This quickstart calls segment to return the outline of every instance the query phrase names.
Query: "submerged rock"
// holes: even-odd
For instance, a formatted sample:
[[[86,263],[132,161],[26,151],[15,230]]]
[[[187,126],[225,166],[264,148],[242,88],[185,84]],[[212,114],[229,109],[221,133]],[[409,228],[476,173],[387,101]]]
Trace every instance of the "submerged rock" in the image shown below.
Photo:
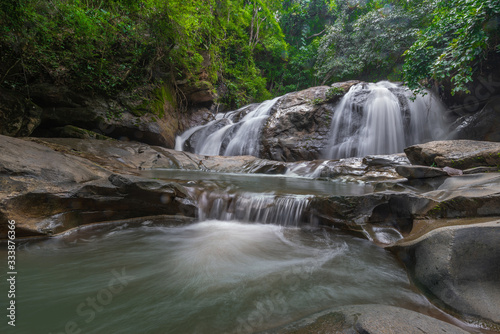
[[[415,179],[430,178],[444,176],[448,176],[448,173],[442,169],[438,168],[423,166],[396,166],[396,170],[398,174],[408,179]]]
[[[371,334],[422,334],[449,333],[464,334],[468,332],[449,323],[431,317],[417,312],[398,307],[374,304],[362,305],[345,306],[322,312],[287,326],[276,332],[286,334],[333,333],[352,334],[356,333]]]

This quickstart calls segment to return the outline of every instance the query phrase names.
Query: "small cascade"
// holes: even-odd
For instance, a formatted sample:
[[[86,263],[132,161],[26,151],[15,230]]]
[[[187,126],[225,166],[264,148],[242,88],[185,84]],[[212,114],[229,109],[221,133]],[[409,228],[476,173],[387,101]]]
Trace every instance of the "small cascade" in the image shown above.
[[[311,196],[279,196],[272,194],[240,193],[236,194],[220,193],[205,191],[198,196],[198,216],[201,221],[212,219],[227,221],[254,222],[287,226],[297,226],[301,223],[311,223],[311,217],[308,217],[307,211]]]
[[[271,110],[280,97],[266,101],[260,104],[247,106],[232,112],[224,113],[218,113],[214,120],[205,125],[192,128],[188,130],[176,138],[175,149],[205,155],[224,155],[228,156],[243,155],[248,155],[259,156],[259,149],[260,135],[263,124],[271,114]]]
[[[376,83],[361,83],[353,86],[336,107],[331,125],[331,137],[329,145],[324,154],[325,158],[336,159],[351,157],[360,157],[377,154],[390,154],[402,152],[405,147],[415,144],[444,138],[445,133],[443,116],[445,108],[429,91],[425,96],[419,95],[413,98],[413,93],[404,87],[387,81]]]

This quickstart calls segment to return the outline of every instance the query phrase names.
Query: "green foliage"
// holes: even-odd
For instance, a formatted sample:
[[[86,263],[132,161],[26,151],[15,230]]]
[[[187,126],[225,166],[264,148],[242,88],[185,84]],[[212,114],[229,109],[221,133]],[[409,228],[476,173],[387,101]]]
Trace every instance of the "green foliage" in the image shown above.
[[[315,76],[314,66],[318,47],[318,41],[321,36],[325,32],[325,28],[330,21],[334,19],[334,14],[330,8],[330,0],[286,0],[282,2],[282,7],[278,14],[278,20],[285,35],[285,40],[289,44],[287,53],[281,55],[281,60],[269,62],[266,58],[258,63],[259,67],[264,68],[264,72],[269,81],[269,88],[274,95],[281,95],[291,91],[295,91],[313,86],[318,84],[318,80]]]
[[[450,79],[453,86],[452,93],[463,91],[468,92],[467,84],[472,81],[482,62],[491,54],[500,51],[500,26],[498,22],[500,13],[500,2],[492,0],[441,0],[434,12],[434,19],[429,27],[421,32],[417,41],[405,52],[406,60],[404,67],[404,74],[405,80],[410,87],[416,89],[422,82],[432,78],[437,82]]]
[[[167,85],[162,85],[154,90],[154,97],[151,102],[151,105],[153,113],[160,118],[164,116],[166,109],[170,107],[175,110],[178,106],[177,107],[176,95],[172,91],[171,87]]]
[[[325,103],[325,100],[320,98],[315,98],[310,102],[314,105],[319,105]]]
[[[332,99],[338,96],[346,94],[343,88],[341,87],[331,87],[326,91],[325,95],[327,100]]]
[[[283,34],[274,14],[281,4],[278,0],[168,0],[50,0],[33,1],[17,0],[10,2],[0,2],[0,20],[9,23],[0,25],[0,60],[4,66],[0,71],[0,84],[4,87],[29,91],[29,85],[39,82],[49,82],[68,86],[74,89],[111,95],[124,90],[151,84],[159,88],[166,81],[173,87],[179,104],[185,102],[180,86],[185,85],[196,86],[197,81],[207,81],[213,86],[224,84],[231,88],[228,95],[222,97],[222,101],[234,106],[271,97],[266,88],[266,80],[254,61],[258,57],[266,57],[271,61],[281,60],[281,54],[286,53],[287,45],[283,38]]]
[[[388,78],[396,80],[401,78],[400,68],[403,62],[402,54],[416,40],[420,27],[432,4],[421,0],[418,6],[412,7],[408,5],[406,1],[371,1],[359,2],[354,6],[344,1],[337,1],[335,8],[338,16],[334,24],[327,28],[327,33],[321,38],[316,63],[317,76],[325,83],[350,79],[379,80]]]
[[[124,91],[137,91],[138,87],[152,87],[140,97],[155,96],[149,107],[160,114],[166,101],[174,101],[177,108],[186,105],[186,87],[215,90],[219,91],[219,101],[231,107],[237,107],[319,84],[350,79],[376,80],[385,79],[399,80],[403,77],[413,87],[430,78],[439,81],[451,78],[455,91],[464,90],[485,58],[500,50],[500,34],[499,27],[500,3],[495,0],[281,0],[49,0],[13,0],[0,2],[0,86],[28,92],[31,85],[42,82],[66,85],[75,90],[111,95]]]

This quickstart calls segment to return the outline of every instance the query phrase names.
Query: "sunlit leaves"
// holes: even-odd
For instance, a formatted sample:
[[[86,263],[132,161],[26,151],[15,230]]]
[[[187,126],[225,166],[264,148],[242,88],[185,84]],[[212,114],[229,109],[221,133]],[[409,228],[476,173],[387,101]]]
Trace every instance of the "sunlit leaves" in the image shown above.
[[[434,12],[434,20],[430,26],[420,34],[418,41],[406,52],[406,62],[404,68],[405,81],[413,88],[417,88],[422,81],[431,78],[438,82],[449,79],[453,87],[451,92],[468,91],[468,86],[482,61],[484,61],[490,52],[498,51],[500,40],[499,18],[500,14],[500,2],[492,0],[449,0],[445,1],[439,1],[439,5]]]

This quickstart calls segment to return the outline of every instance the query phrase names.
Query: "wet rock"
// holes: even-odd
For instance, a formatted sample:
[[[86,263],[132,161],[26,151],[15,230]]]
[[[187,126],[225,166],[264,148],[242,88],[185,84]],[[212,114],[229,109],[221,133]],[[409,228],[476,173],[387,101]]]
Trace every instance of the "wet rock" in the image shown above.
[[[462,169],[467,169],[475,167],[490,166],[500,166],[500,143],[480,141],[464,140],[449,140],[447,141],[437,141],[411,146],[405,149],[405,153],[412,164],[417,165],[424,165],[429,166],[434,165],[438,167],[444,167],[448,166],[454,168]]]
[[[213,120],[215,120],[214,115],[217,111],[218,106],[214,106],[214,107],[210,109],[202,107],[201,108],[193,107],[188,108],[187,113],[179,115],[179,121],[182,129],[186,130],[193,127],[205,124]]]
[[[326,93],[330,88],[327,86],[319,86],[296,92],[285,95],[276,105],[276,110],[269,118],[263,128],[261,137],[262,144],[261,157],[268,159],[286,162],[319,159],[329,139],[329,129],[334,109],[334,103],[327,103],[326,98]],[[343,94],[338,96],[340,99]]]
[[[285,174],[288,169],[286,164],[269,160],[256,159],[245,166],[244,170],[249,173],[264,174]]]
[[[463,116],[455,122],[455,128],[453,136],[456,139],[480,140],[500,142],[500,97],[496,96],[488,101],[488,102],[481,111],[470,115]]]
[[[448,176],[447,172],[440,168],[429,167],[425,166],[396,166],[395,169],[398,174],[408,179],[414,179],[431,178],[444,176]]]
[[[500,221],[496,220],[491,222],[465,225],[448,226],[435,229],[412,241],[401,241],[391,248],[400,258],[408,269],[413,280],[431,299],[433,303],[444,309],[459,315],[469,321],[479,321],[484,324],[494,327],[500,325],[500,268],[498,264],[500,260],[500,248],[498,242],[500,235]]]
[[[385,191],[387,192],[370,193],[354,195],[335,196],[325,197],[316,197],[312,199],[310,204],[311,212],[317,218],[319,223],[326,226],[333,226],[344,230],[357,232],[367,237],[369,234],[365,228],[367,224],[394,228],[401,232],[406,233],[411,230],[413,219],[421,213],[429,210],[438,203],[434,200],[412,193]]]
[[[474,174],[483,173],[498,172],[500,171],[498,167],[477,167],[473,168],[467,169],[463,171],[463,174]]]
[[[400,154],[386,155],[370,155],[363,158],[363,163],[370,167],[375,166],[381,166],[385,167],[390,166],[407,165],[411,164],[405,154],[401,153]]]
[[[450,176],[459,176],[464,174],[462,170],[449,167],[445,166],[442,170],[445,172]]]
[[[412,189],[416,190],[420,187],[430,186],[431,189],[425,189],[420,195],[427,198],[432,199],[437,202],[433,207],[429,207],[427,211],[422,211],[420,215],[429,217],[442,218],[475,217],[496,216],[500,216],[500,173],[488,173],[486,174],[479,174],[465,175],[441,179],[427,179],[437,181],[433,183],[427,183],[418,187],[413,184]]]
[[[41,120],[42,109],[34,103],[27,99],[22,95],[8,90],[0,89],[0,135],[15,136],[21,137],[30,135],[36,128],[40,124]]]
[[[335,333],[352,334],[356,333],[371,334],[397,334],[402,333],[415,334],[456,333],[456,334],[468,332],[454,325],[417,312],[393,306],[373,304],[364,305],[344,306],[322,312],[291,324],[276,332],[281,333],[300,334],[319,333]]]
[[[182,150],[193,153],[196,147],[201,146],[205,143],[201,142],[207,136],[213,133],[227,125],[231,123],[227,118],[223,118],[216,121],[209,126],[200,129],[196,131],[185,141]]]
[[[0,136],[0,208],[0,216],[5,218],[0,225],[0,238],[6,238],[7,220],[16,220],[18,231],[17,236],[47,235],[61,232],[74,227],[91,223],[153,215],[178,215],[194,217],[195,207],[186,191],[181,186],[162,181],[149,179],[126,174],[131,171],[115,163],[122,174],[113,173],[105,167],[85,158],[85,154],[60,145],[51,147],[20,139]],[[73,140],[82,143],[88,140]],[[120,151],[115,149],[115,154]]]

